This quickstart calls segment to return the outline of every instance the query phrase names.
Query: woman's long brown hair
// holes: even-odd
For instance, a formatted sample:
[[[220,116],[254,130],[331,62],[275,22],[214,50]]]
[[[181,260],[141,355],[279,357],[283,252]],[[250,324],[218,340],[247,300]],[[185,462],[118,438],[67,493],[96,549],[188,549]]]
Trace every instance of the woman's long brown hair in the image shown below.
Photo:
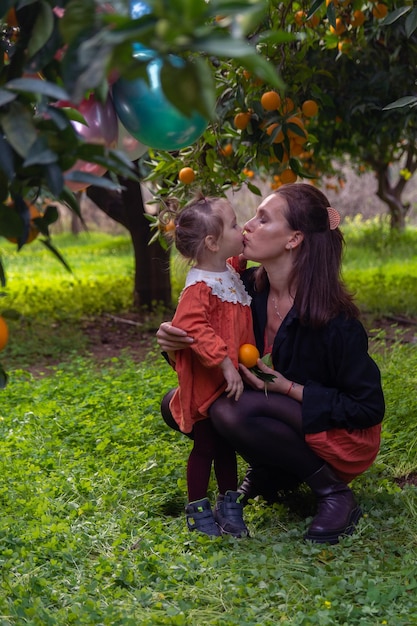
[[[296,292],[294,303],[302,324],[317,328],[324,325],[339,314],[343,314],[348,318],[358,318],[359,309],[353,301],[353,296],[346,288],[341,278],[341,267],[344,244],[344,238],[339,228],[330,230],[328,211],[329,203],[325,195],[313,185],[302,183],[295,183],[281,186],[274,194],[284,198],[288,208],[283,212],[291,229],[301,231],[304,237],[295,257],[289,280],[290,291]],[[255,284],[258,291],[266,287],[267,281],[266,271],[261,267],[256,271]]]

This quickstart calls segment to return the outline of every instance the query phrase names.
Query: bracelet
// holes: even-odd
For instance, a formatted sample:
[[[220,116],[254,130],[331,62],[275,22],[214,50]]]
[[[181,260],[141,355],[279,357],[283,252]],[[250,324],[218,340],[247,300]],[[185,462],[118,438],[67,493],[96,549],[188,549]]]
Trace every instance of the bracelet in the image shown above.
[[[289,387],[286,393],[285,394],[286,396],[290,396],[289,395],[291,391],[295,385],[294,386],[294,382],[291,382]]]

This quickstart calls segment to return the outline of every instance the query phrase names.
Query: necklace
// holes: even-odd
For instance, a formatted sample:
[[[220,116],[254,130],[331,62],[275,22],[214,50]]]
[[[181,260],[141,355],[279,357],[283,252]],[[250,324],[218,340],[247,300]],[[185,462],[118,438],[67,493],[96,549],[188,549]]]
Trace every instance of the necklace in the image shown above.
[[[274,296],[270,296],[272,297],[272,301],[274,308],[276,314],[280,320],[282,322],[284,318],[283,317],[279,311],[277,306],[276,301]]]

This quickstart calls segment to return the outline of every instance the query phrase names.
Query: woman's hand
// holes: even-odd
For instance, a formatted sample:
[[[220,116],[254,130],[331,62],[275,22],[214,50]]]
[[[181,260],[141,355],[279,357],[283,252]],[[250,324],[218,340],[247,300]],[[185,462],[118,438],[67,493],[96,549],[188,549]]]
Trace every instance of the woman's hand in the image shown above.
[[[286,395],[301,402],[304,387],[291,381],[275,370],[269,367],[259,358],[257,362],[257,367],[264,372],[274,376],[274,381],[265,383],[247,368],[241,364],[238,367],[244,381],[253,388],[258,390],[269,391]]]
[[[162,322],[156,334],[157,341],[162,351],[170,353],[187,347],[194,342],[193,338],[187,335],[186,331],[173,326],[171,322]]]

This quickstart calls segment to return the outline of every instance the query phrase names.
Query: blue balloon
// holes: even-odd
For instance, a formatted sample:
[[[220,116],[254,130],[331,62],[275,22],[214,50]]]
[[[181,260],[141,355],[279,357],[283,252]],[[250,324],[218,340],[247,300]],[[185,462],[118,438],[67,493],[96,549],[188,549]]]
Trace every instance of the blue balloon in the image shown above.
[[[195,110],[189,117],[181,113],[165,96],[162,87],[160,77],[162,62],[158,57],[148,63],[147,68],[149,83],[142,79],[127,80],[122,78],[115,82],[113,86],[113,102],[118,116],[123,125],[132,136],[145,145],[155,149],[173,151],[189,146],[199,138],[207,127],[207,120]],[[174,62],[182,63],[182,59],[175,57]]]
[[[144,2],[140,0],[131,0],[130,5],[130,14],[132,19],[138,19],[143,16],[147,14],[152,13],[150,7]]]

